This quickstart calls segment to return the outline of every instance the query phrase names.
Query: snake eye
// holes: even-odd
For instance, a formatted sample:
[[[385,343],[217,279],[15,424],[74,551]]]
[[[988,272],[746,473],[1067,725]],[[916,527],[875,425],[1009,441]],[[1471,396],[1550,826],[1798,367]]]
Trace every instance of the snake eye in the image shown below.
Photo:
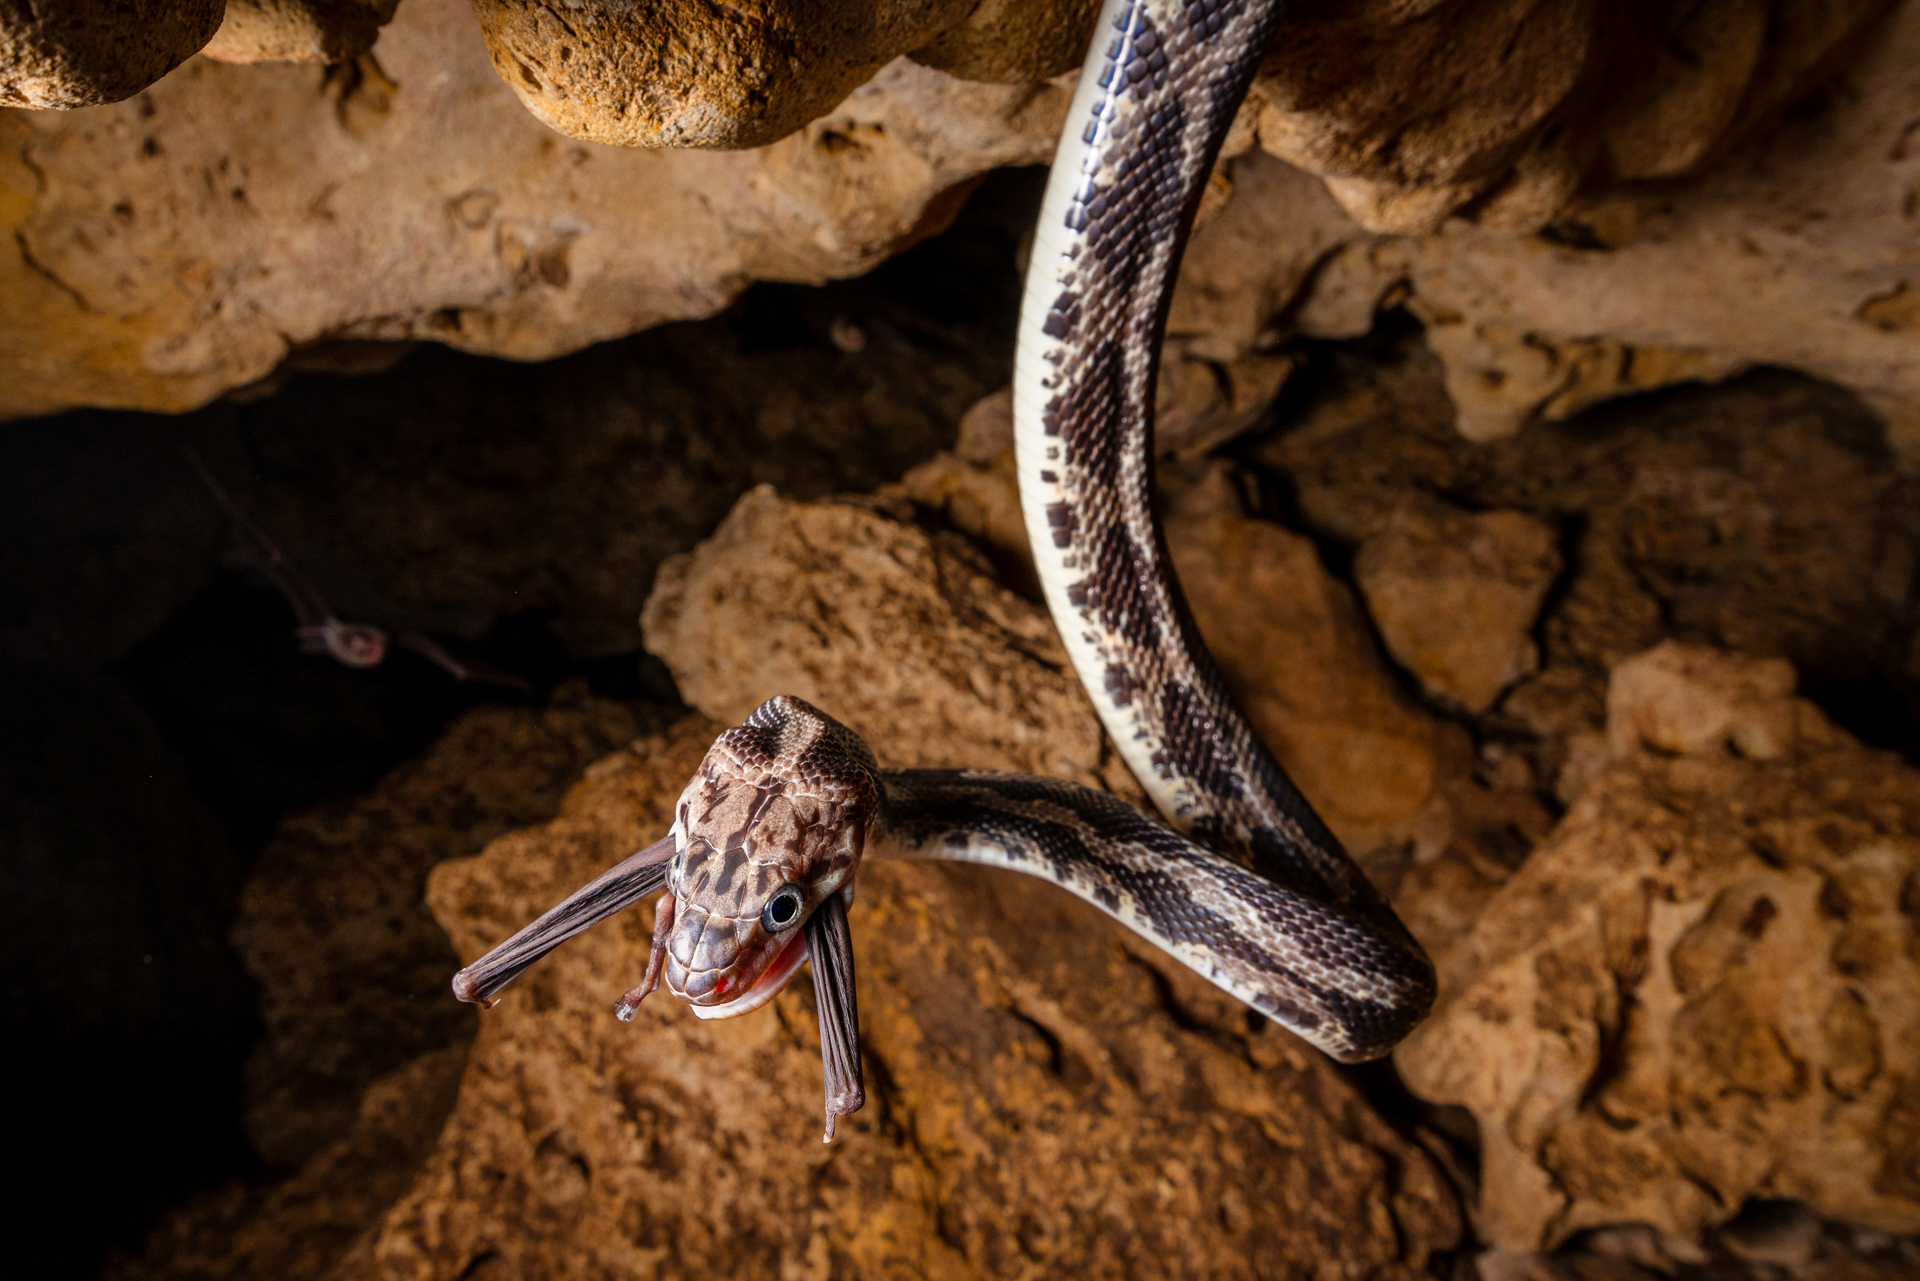
[[[778,890],[768,901],[761,914],[761,924],[768,933],[778,933],[798,921],[803,903],[803,894],[797,885],[787,885]]]

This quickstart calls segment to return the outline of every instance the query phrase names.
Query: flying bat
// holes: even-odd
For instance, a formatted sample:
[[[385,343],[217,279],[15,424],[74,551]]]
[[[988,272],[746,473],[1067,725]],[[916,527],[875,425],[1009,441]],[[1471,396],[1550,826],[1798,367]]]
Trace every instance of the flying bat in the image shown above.
[[[374,625],[343,620],[270,537],[232,497],[196,455],[187,452],[186,457],[230,519],[242,545],[244,559],[272,582],[288,603],[296,619],[295,633],[303,652],[329,655],[347,668],[370,669],[383,662],[396,644],[429,660],[460,681],[480,682],[531,693],[531,686],[520,677],[475,659],[457,657],[427,635],[410,629],[394,633]]]

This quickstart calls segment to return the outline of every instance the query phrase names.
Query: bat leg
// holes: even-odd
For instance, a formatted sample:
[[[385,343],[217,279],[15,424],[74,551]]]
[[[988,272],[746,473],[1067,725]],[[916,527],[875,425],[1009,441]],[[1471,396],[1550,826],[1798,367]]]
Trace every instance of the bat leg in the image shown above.
[[[670,890],[658,900],[655,910],[655,922],[648,960],[641,983],[621,996],[615,1006],[615,1014],[622,1022],[630,1022],[634,1017],[640,1004],[657,986],[667,953],[667,943],[672,930],[676,909],[676,899]]]
[[[843,897],[835,893],[815,912],[806,925],[811,971],[819,1017],[825,1088],[825,1127],[823,1142],[833,1141],[838,1118],[857,1112],[864,1104],[864,1088],[859,1045],[858,1016],[850,932]]]

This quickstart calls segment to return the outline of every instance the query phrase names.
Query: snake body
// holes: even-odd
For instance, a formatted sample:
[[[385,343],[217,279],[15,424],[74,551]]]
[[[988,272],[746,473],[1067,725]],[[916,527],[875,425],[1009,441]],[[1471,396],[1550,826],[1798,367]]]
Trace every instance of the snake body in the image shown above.
[[[1040,876],[1099,907],[1224,989],[1343,1062],[1384,1054],[1425,1016],[1435,993],[1430,961],[1236,711],[1181,594],[1154,510],[1152,416],[1160,346],[1183,244],[1223,140],[1280,16],[1278,0],[1106,0],[1044,196],[1020,321],[1013,395],[1021,504],[1044,596],[1075,668],[1111,737],[1167,822],[1161,824],[1108,794],[1056,779],[986,770],[883,770],[855,733],[799,699],[776,696],[719,739],[679,801],[671,839],[633,856],[455,977],[463,999],[484,999],[560,939],[665,883],[647,976],[616,1008],[625,1018],[659,979],[705,1018],[741,1014],[771,999],[812,951],[828,1066],[828,1122],[859,1105],[858,1061],[844,905],[864,856],[971,860]]]

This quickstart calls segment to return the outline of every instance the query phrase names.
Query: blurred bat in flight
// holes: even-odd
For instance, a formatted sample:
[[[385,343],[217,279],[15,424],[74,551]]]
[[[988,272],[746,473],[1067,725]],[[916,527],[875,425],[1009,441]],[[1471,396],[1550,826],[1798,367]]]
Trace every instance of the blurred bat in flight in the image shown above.
[[[348,668],[365,669],[380,665],[396,643],[438,665],[457,680],[479,682],[531,693],[531,686],[520,677],[475,659],[457,657],[421,631],[405,630],[394,634],[374,625],[343,621],[262,528],[243,510],[195,454],[185,453],[203,483],[228,515],[241,542],[245,560],[273,583],[296,615],[296,633],[302,652],[329,655]]]

